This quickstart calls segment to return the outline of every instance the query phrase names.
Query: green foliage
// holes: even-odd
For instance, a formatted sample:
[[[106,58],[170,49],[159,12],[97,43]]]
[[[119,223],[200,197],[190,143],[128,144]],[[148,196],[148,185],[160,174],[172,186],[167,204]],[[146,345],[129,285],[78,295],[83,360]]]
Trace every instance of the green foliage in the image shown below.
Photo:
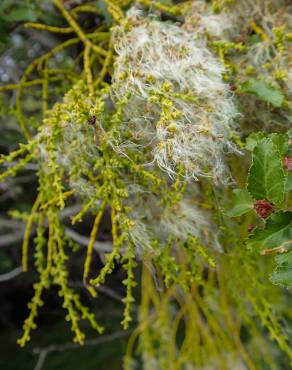
[[[292,175],[290,174],[289,173],[286,177],[285,186],[285,192],[291,192],[292,190]]]
[[[261,210],[257,212],[260,216],[264,214],[264,218],[268,217],[263,227],[259,226],[252,232],[247,241],[247,245],[251,251],[261,253],[262,255],[277,254],[275,258],[276,267],[271,277],[272,282],[288,287],[292,287],[292,270],[290,246],[292,238],[292,213],[285,209],[284,199],[286,195],[287,202],[291,193],[291,188],[290,183],[291,177],[289,163],[289,156],[285,156],[291,151],[290,132],[285,135],[281,134],[273,134],[267,135],[263,133],[252,134],[247,141],[247,148],[252,151],[252,161],[247,180],[247,187],[248,193],[244,190],[235,190],[234,208],[227,213],[230,217],[239,216],[247,212],[252,208],[256,208],[252,203],[256,204],[256,200],[263,202],[268,201],[278,206],[280,210],[276,211],[270,206],[271,211],[261,214]],[[284,170],[285,160],[286,159],[288,167]],[[265,202],[259,205],[265,208]]]
[[[271,281],[276,284],[279,284],[288,288],[291,288],[292,284],[292,257],[291,248],[287,248],[289,251],[282,255],[277,255],[275,258],[276,264],[277,266],[275,270],[272,274],[271,277]],[[291,247],[291,239],[289,243]]]
[[[275,204],[278,204],[282,202],[284,198],[284,172],[282,168],[282,163],[280,154],[275,145],[271,139],[264,139],[257,144],[252,153],[252,164],[250,168],[247,183],[247,188],[250,194],[256,199],[266,199]]]
[[[108,7],[105,1],[101,0],[97,0],[99,1],[96,1],[96,7],[101,15],[104,17],[105,21],[106,22],[108,26],[112,25],[113,21],[112,17],[109,11],[108,12]]]
[[[11,30],[21,23],[26,22],[31,22],[44,21],[51,25],[55,25],[59,23],[59,17],[51,11],[50,6],[50,2],[45,0],[40,1],[36,0],[26,0],[22,1],[12,0],[3,0],[0,4],[0,51],[5,50],[8,46],[10,42],[10,38]]]
[[[291,256],[292,234],[292,212],[277,212],[268,219],[264,229],[256,229],[247,242],[248,247],[255,251],[261,251],[262,254],[275,253],[279,253],[275,258],[276,264],[276,268],[271,276],[271,280],[273,283],[280,284],[287,287],[292,287],[292,261]]]
[[[129,341],[124,368],[129,370],[134,363],[135,341],[139,337],[138,352],[146,369],[219,368],[278,369],[273,354],[277,347],[292,359],[289,340],[272,305],[276,301],[281,316],[289,316],[284,294],[278,287],[264,283],[263,277],[271,271],[268,255],[275,255],[276,267],[270,278],[273,283],[291,288],[291,237],[292,233],[290,157],[292,153],[291,132],[268,134],[279,127],[285,132],[290,111],[288,85],[279,70],[273,70],[273,65],[258,66],[258,60],[274,55],[284,64],[280,56],[288,50],[286,30],[276,26],[267,36],[260,26],[253,22],[261,19],[261,15],[242,15],[242,3],[234,1],[189,2],[174,6],[172,1],[139,1],[141,10],[154,16],[142,18],[135,9],[125,16],[133,2],[107,0],[64,5],[61,0],[53,0],[60,23],[28,23],[25,27],[61,35],[59,44],[32,62],[26,69],[19,83],[0,87],[1,91],[8,96],[15,90],[16,114],[26,142],[0,159],[2,181],[16,175],[32,162],[37,164],[38,194],[30,213],[15,211],[10,214],[26,222],[22,251],[22,265],[25,272],[33,263],[40,279],[34,285],[34,292],[19,344],[24,347],[37,325],[37,315],[43,304],[44,290],[56,287],[76,342],[82,344],[86,339],[81,321],[86,321],[99,334],[104,329],[70,284],[69,259],[74,258],[74,242],[67,236],[61,215],[70,206],[78,204],[79,208],[71,219],[71,224],[92,223],[84,264],[83,286],[94,298],[98,289],[120,266],[126,276],[122,280],[125,289],[123,329],[139,322]],[[110,218],[112,248],[102,258],[104,265],[97,269],[95,248],[101,224],[106,217]],[[243,156],[231,159],[225,155],[226,149],[237,154],[236,144],[243,148],[241,137],[254,130],[253,114],[264,132],[255,132],[248,137],[245,148],[251,152],[252,162],[245,182],[242,172],[247,159]],[[247,26],[247,40],[239,41],[233,37],[245,37],[238,31],[229,36],[224,24],[234,6],[240,17],[240,29]],[[169,59],[161,66],[149,59],[149,49],[139,50],[139,45],[146,40],[151,43],[153,53],[161,49]],[[242,110],[239,135],[229,121],[236,116],[231,100],[233,92]],[[222,211],[231,198],[229,171],[222,171],[230,165],[230,174],[243,188],[233,190],[233,208],[223,216]],[[190,45],[195,47],[198,38],[198,53],[205,50],[208,63],[192,64]],[[21,20],[17,9],[9,14],[13,22],[39,19],[40,15],[24,11]],[[34,124],[24,103],[26,93],[30,93],[36,111]],[[183,42],[177,49],[165,42],[172,31]],[[138,269],[141,265],[142,270],[139,308],[134,306],[137,301]],[[261,217],[251,233],[247,230],[256,213]],[[69,55],[71,62],[60,68],[57,60]],[[172,22],[182,20],[186,14],[185,28]],[[266,331],[277,344],[268,344]],[[95,20],[89,27],[83,18]],[[270,48],[262,55],[259,47]],[[194,5],[194,18],[187,19],[192,11]],[[170,60],[171,69],[163,72]],[[248,234],[246,249],[242,243]],[[209,26],[216,23],[216,33]],[[228,218],[241,217],[240,222]],[[168,22],[161,22],[160,13]]]
[[[225,213],[230,217],[237,217],[242,215],[248,212],[253,209],[253,200],[248,190],[244,189],[235,189],[233,190],[234,198],[233,200],[234,208]]]
[[[240,92],[245,93],[254,94],[257,98],[270,104],[275,107],[281,107],[283,103],[284,99],[284,96],[282,92],[278,89],[272,86],[265,81],[263,80],[250,79],[242,84],[240,87]]]
[[[283,246],[292,239],[292,212],[277,212],[270,216],[267,221],[264,229],[259,228],[255,230],[248,240],[247,244],[252,250],[257,251],[261,251],[266,248],[270,249]]]

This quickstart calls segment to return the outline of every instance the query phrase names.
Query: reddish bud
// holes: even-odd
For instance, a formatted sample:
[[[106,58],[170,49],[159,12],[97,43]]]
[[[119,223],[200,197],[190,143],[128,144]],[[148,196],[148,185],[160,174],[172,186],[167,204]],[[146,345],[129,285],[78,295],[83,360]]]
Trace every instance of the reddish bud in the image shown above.
[[[287,157],[284,158],[283,162],[284,168],[288,171],[292,171],[292,157],[287,156]]]
[[[259,217],[263,218],[261,219],[266,219],[274,210],[274,206],[269,202],[267,200],[263,199],[264,200],[259,200],[255,201],[254,206],[254,208]]]

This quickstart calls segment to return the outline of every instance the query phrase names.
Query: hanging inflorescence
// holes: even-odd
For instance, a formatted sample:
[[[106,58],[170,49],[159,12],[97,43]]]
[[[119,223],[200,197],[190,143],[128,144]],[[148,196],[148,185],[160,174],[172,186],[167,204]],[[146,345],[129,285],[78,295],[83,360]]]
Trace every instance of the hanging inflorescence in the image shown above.
[[[34,231],[35,266],[41,279],[34,285],[35,294],[29,305],[30,313],[24,324],[24,332],[19,342],[22,347],[29,340],[42,299],[44,290],[53,285],[57,286],[77,343],[84,343],[84,335],[80,328],[80,320],[87,320],[98,333],[103,330],[69,284],[69,275],[66,262],[74,246],[62,223],[62,210],[73,200],[78,200],[81,209],[71,218],[72,224],[80,223],[88,213],[94,216],[84,263],[83,284],[93,296],[119,263],[126,272],[123,327],[128,328],[132,320],[132,307],[135,300],[135,269],[139,261],[143,261],[141,304],[139,326],[131,337],[124,367],[129,370],[133,365],[132,351],[136,336],[141,334],[141,351],[145,369],[197,369],[214,368],[231,369],[235,362],[239,368],[257,369],[261,356],[251,357],[242,344],[241,329],[245,328],[261,338],[260,326],[249,316],[255,313],[282,351],[292,358],[287,338],[266,299],[269,289],[279,299],[279,292],[274,287],[262,288],[261,271],[242,245],[246,225],[253,219],[247,216],[243,225],[234,224],[221,212],[230,199],[229,185],[236,181],[242,182],[238,160],[244,146],[241,137],[254,129],[254,121],[269,132],[279,125],[283,131],[289,122],[291,110],[290,64],[291,18],[283,11],[289,8],[285,1],[218,1],[208,2],[200,0],[174,6],[143,0],[138,7],[130,7],[131,1],[104,1],[110,21],[91,33],[86,33],[78,23],[78,12],[99,12],[94,5],[80,5],[68,11],[60,0],[54,0],[55,4],[69,25],[65,29],[38,24],[26,25],[37,29],[66,34],[74,31],[76,37],[70,38],[30,65],[18,86],[7,86],[6,90],[17,88],[17,114],[27,142],[8,155],[1,157],[0,164],[11,164],[0,176],[0,180],[15,175],[31,161],[38,163],[39,192],[30,214],[20,216],[26,220],[22,262],[24,272],[28,269],[30,236]],[[49,107],[51,75],[49,60],[61,50],[78,43],[82,45],[83,70],[80,77],[70,72],[72,85],[60,101]],[[23,90],[34,85],[42,85],[43,119],[36,132],[29,127],[21,104]],[[94,261],[94,246],[103,217],[107,211],[111,216],[112,250],[106,254],[103,267],[96,272]],[[186,318],[192,323],[184,329],[184,340],[178,350],[177,336],[180,326]],[[41,70],[41,79],[29,81],[30,74],[37,69]],[[162,21],[157,11],[169,15],[169,21]],[[254,346],[260,349],[262,339]]]

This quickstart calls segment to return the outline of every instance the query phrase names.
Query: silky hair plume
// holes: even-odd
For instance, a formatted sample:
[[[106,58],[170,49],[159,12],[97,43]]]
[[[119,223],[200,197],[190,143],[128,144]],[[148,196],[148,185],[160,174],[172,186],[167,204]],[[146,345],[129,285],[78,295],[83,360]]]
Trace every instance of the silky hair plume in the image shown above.
[[[224,67],[208,48],[204,39],[200,38],[200,34],[190,33],[177,25],[150,18],[142,18],[139,12],[130,11],[128,27],[120,26],[115,29],[113,39],[117,54],[111,95],[114,102],[131,95],[124,110],[124,125],[131,128],[140,141],[141,147],[150,147],[152,156],[148,161],[155,163],[172,177],[176,176],[181,169],[185,170],[185,175],[192,178],[211,177],[217,183],[223,180],[226,169],[224,155],[225,151],[235,151],[236,149],[230,138],[235,129],[234,120],[236,112],[228,85],[223,82]]]

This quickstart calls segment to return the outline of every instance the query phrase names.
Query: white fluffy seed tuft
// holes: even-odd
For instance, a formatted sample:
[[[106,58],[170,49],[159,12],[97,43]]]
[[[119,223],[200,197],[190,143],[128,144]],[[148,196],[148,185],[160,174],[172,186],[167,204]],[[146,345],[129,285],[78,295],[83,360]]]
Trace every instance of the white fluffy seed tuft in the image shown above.
[[[212,54],[199,34],[190,33],[175,24],[146,19],[138,19],[140,13],[135,13],[135,21],[129,31],[122,27],[118,27],[113,34],[117,56],[113,80],[112,97],[114,102],[123,99],[130,94],[124,112],[124,121],[125,129],[131,129],[135,134],[136,140],[142,148],[150,145],[154,163],[174,178],[182,167],[189,178],[212,177],[216,183],[226,179],[224,160],[224,151],[235,149],[229,138],[234,129],[233,120],[236,114],[229,87],[222,79],[224,68],[220,61]]]

